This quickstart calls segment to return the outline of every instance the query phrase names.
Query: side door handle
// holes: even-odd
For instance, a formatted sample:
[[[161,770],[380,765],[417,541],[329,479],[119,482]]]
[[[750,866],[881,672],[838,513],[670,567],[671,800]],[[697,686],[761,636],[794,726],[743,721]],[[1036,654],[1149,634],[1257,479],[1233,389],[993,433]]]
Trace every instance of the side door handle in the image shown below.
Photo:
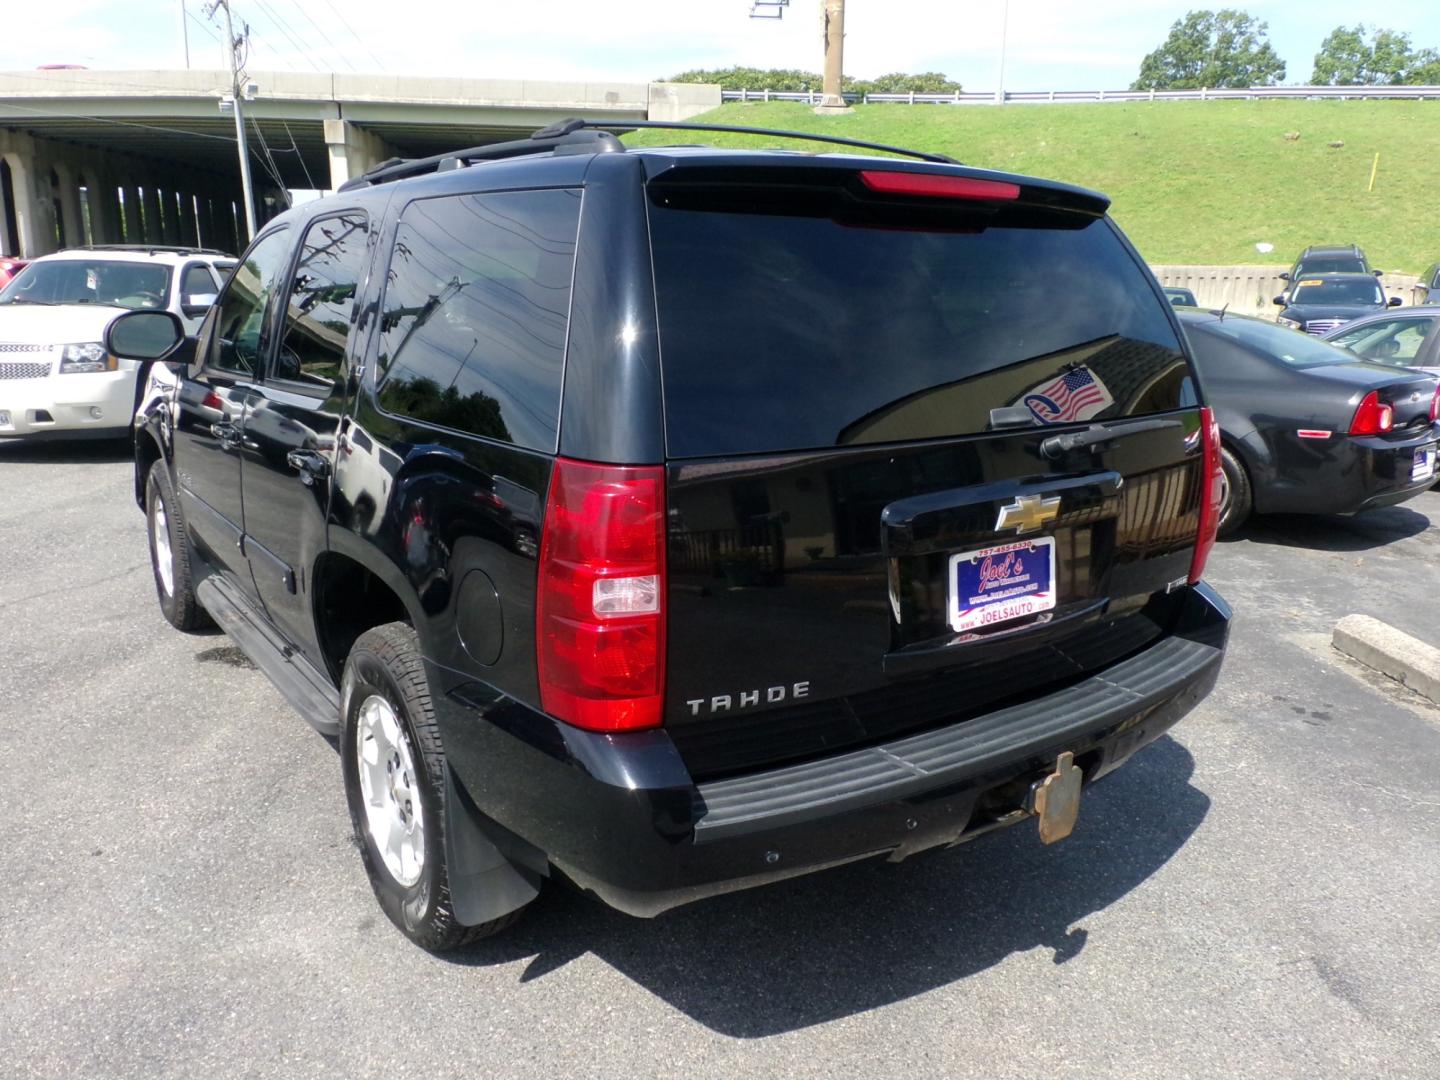
[[[210,425],[211,432],[224,449],[235,449],[241,443],[241,433],[239,428],[234,424],[228,421],[217,421]]]
[[[329,462],[323,455],[313,450],[303,449],[294,449],[287,453],[287,463],[298,472],[300,481],[307,486],[312,486],[318,481],[325,478],[329,472]]]

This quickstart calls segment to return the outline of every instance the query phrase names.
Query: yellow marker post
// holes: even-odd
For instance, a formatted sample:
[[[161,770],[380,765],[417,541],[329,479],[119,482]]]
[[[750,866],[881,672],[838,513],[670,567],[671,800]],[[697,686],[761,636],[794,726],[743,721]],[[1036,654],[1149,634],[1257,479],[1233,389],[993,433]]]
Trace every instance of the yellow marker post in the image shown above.
[[[1368,187],[1366,192],[1373,192],[1378,171],[1378,164],[1380,155],[1377,151],[1375,155]]]

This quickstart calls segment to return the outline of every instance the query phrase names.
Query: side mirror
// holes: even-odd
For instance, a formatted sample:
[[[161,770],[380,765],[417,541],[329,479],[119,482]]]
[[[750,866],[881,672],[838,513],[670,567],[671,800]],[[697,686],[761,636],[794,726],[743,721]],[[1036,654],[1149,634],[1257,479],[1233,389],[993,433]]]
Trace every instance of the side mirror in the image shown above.
[[[1281,295],[1273,298],[1272,304],[1283,307],[1286,306],[1285,296]]]
[[[1379,270],[1373,270],[1372,272],[1374,276],[1378,278],[1383,276],[1383,271]]]
[[[111,354],[121,358],[138,361],[161,361],[172,355],[185,340],[184,328],[179,318],[170,311],[135,310],[120,315],[110,323],[105,336],[106,348]]]
[[[1291,275],[1287,272],[1283,272],[1278,275],[1280,280],[1288,282],[1291,280]]]
[[[181,302],[181,309],[186,318],[196,318],[202,316],[217,301],[217,294],[211,293],[207,294],[194,294],[183,296]]]
[[[1387,305],[1389,307],[1398,307],[1402,305],[1402,299],[1397,296],[1389,298]]]

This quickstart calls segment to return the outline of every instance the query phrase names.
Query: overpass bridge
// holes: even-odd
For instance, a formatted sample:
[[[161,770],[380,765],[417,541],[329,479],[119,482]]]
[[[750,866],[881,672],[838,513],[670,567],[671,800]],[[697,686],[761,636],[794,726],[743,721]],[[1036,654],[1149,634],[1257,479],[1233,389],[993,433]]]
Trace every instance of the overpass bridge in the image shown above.
[[[225,71],[128,71],[48,70],[0,73],[0,253],[32,257],[83,243],[156,243],[201,244],[239,252],[245,240],[234,123],[228,100],[231,74]],[[510,139],[569,116],[608,120],[683,120],[720,105],[720,87],[697,84],[573,82],[258,72],[247,77],[255,92],[243,103],[260,221],[283,209],[285,188],[330,190],[387,158],[426,156],[452,149]]]

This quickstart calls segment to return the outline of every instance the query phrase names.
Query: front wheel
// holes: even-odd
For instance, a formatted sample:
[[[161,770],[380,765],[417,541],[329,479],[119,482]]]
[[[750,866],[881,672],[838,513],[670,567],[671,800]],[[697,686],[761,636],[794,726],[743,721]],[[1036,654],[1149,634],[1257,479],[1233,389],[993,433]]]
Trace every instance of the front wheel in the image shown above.
[[[152,463],[146,482],[146,510],[152,568],[158,599],[162,612],[171,625],[185,632],[192,632],[208,628],[212,623],[208,614],[195,597],[189,545],[181,511],[163,459]]]
[[[445,854],[445,758],[414,629],[403,623],[391,623],[367,631],[358,638],[348,657],[342,680],[342,714],[341,757],[348,805],[356,839],[375,896],[390,920],[413,942],[435,953],[456,948],[496,933],[516,921],[520,910],[476,926],[463,926],[455,918]]]

